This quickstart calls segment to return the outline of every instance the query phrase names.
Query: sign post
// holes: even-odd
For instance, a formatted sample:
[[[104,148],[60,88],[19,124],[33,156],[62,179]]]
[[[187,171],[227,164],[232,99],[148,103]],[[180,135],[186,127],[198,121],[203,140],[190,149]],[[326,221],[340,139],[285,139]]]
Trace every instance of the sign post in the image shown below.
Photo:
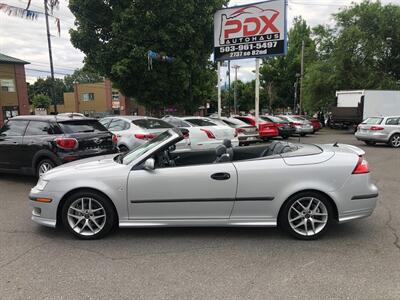
[[[259,89],[260,85],[259,76],[259,72],[260,62],[259,58],[256,58],[256,70],[255,91],[255,113],[256,125],[258,129],[259,111]]]
[[[287,27],[286,16],[287,0],[270,0],[251,4],[226,8],[217,11],[214,15],[214,60],[219,62],[240,59],[256,58],[256,100],[255,115],[259,116],[259,58],[283,55],[287,54]],[[221,111],[219,95],[218,105],[219,104],[218,110],[219,116]],[[220,88],[220,82],[217,87]],[[220,81],[220,74],[218,74],[219,79]]]
[[[221,76],[220,72],[221,67],[221,63],[219,60],[217,63],[218,81],[218,117],[221,118],[222,109],[221,104]]]

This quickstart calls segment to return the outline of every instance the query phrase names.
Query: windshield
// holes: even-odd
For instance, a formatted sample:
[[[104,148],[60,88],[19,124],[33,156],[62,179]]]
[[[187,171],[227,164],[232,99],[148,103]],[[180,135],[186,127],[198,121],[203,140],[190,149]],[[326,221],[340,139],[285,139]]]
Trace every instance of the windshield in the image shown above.
[[[381,118],[375,117],[371,117],[373,118],[368,118],[361,123],[363,124],[367,124],[376,125],[381,124],[381,123],[383,119]]]
[[[148,152],[170,138],[171,134],[167,131],[165,131],[153,139],[143,144],[126,154],[123,158],[122,162],[126,165],[130,164],[131,162],[135,160],[139,157]]]

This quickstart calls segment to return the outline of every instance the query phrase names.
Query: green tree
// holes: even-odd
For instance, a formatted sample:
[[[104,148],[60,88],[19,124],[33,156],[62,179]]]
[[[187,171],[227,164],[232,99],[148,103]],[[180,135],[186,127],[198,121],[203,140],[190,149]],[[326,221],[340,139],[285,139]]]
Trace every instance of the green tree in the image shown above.
[[[227,3],[227,0],[211,0],[205,1],[187,0],[155,1],[141,0],[133,1],[124,0],[120,1],[71,0],[68,5],[76,18],[76,28],[70,31],[72,44],[86,54],[86,64],[110,79],[125,95],[133,97],[146,106],[158,109],[168,105],[177,105],[195,107],[204,102],[204,98],[208,98],[204,93],[204,81],[210,78],[209,60],[213,43],[213,13]],[[147,56],[149,50],[175,57],[174,63],[153,62],[153,68],[149,71]]]
[[[64,77],[64,81],[66,88],[67,92],[72,92],[74,89],[74,84],[79,83],[93,83],[100,82],[104,80],[104,77],[100,76],[97,72],[86,66],[84,66],[84,67],[80,69],[76,69],[71,75],[68,75]]]
[[[293,22],[293,25],[288,34],[288,52],[286,56],[275,57],[264,59],[262,67],[260,71],[261,75],[261,83],[263,87],[270,87],[272,93],[274,97],[272,108],[292,106],[294,97],[294,84],[296,80],[296,74],[301,72],[301,51],[302,43],[304,40],[305,48],[305,60],[307,64],[316,60],[317,57],[315,43],[311,36],[311,29],[301,17],[296,17]]]
[[[50,97],[44,94],[35,94],[32,100],[32,104],[33,108],[43,108],[48,109],[51,103],[51,101]]]
[[[54,96],[57,104],[63,104],[64,100],[63,99],[63,93],[67,91],[66,87],[63,80],[58,78],[55,78],[53,83],[51,77],[48,77],[44,79],[43,78],[39,78],[31,85],[29,85],[28,90],[29,98],[33,101],[34,96],[39,94],[43,95],[47,95],[51,100],[52,98],[51,87],[53,85],[54,87]]]

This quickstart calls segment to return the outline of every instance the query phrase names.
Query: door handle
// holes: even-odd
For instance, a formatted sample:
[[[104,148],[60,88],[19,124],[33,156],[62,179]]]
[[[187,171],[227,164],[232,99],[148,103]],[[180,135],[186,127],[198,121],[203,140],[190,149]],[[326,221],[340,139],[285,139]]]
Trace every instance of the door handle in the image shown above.
[[[231,178],[229,177],[231,177],[229,173],[215,173],[211,175],[211,178],[215,180],[227,180]]]

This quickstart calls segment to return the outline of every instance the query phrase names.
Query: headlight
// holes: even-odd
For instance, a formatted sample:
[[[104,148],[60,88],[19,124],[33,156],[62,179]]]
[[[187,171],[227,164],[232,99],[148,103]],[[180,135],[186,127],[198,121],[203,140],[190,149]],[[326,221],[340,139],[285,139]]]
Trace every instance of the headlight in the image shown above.
[[[40,191],[43,191],[47,185],[48,183],[49,182],[41,179],[39,179],[35,188]]]

